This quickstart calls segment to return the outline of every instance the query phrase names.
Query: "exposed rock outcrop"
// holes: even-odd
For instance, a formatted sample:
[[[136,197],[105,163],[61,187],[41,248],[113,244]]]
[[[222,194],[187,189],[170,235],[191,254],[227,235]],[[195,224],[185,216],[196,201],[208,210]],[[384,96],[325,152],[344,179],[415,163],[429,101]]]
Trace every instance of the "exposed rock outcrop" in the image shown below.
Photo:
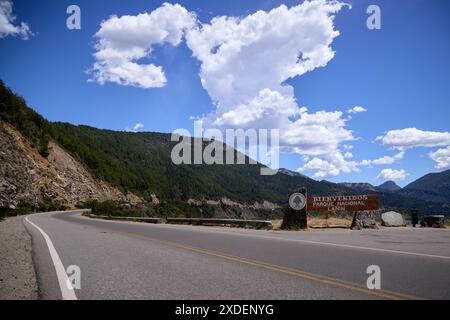
[[[381,223],[380,215],[374,212],[356,212],[354,215],[351,227],[351,229],[357,230],[369,228],[370,229],[378,229],[378,225]]]
[[[49,146],[50,155],[46,158],[42,157],[16,129],[7,123],[0,122],[0,207],[8,207],[13,209],[22,204],[26,204],[38,207],[46,198],[57,204],[72,206],[91,200],[96,200],[100,201],[111,200],[126,202],[132,204],[138,204],[144,200],[133,194],[124,194],[117,189],[102,181],[93,178],[86,168],[55,143],[51,142]]]

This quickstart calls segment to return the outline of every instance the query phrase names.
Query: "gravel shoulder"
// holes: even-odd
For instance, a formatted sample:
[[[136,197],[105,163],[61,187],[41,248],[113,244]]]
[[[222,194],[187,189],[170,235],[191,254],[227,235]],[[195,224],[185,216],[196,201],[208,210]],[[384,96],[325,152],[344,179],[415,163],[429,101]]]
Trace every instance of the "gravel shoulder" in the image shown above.
[[[0,300],[33,300],[38,299],[38,289],[35,271],[32,258],[32,246],[31,239],[25,228],[21,217],[11,217],[0,222]]]

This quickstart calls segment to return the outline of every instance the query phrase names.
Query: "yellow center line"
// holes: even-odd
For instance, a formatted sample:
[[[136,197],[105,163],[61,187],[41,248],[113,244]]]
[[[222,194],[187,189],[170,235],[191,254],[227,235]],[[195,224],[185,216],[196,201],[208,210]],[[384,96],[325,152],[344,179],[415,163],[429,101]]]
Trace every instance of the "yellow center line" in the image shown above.
[[[178,243],[173,241],[157,239],[152,237],[137,234],[124,231],[115,231],[115,232],[146,240],[148,240],[176,248],[183,249],[202,254],[217,257],[231,261],[240,262],[240,263],[257,267],[310,280],[333,286],[352,290],[387,299],[396,300],[423,300],[423,298],[407,294],[394,292],[386,290],[371,290],[362,285],[349,282],[330,277],[315,274],[299,270],[272,264],[229,254],[218,251],[206,249]]]
[[[148,236],[125,231],[109,230],[112,232],[148,241],[159,243],[168,246],[186,250],[210,256],[218,257],[229,261],[233,261],[252,266],[285,274],[310,280],[337,287],[348,289],[370,295],[392,300],[424,300],[424,298],[402,293],[395,292],[387,290],[371,290],[362,285],[326,276],[311,273],[300,270],[272,264],[229,254],[218,251],[201,248],[172,241],[159,239]],[[105,230],[104,229],[94,226],[94,228]],[[77,222],[77,224],[83,224]]]

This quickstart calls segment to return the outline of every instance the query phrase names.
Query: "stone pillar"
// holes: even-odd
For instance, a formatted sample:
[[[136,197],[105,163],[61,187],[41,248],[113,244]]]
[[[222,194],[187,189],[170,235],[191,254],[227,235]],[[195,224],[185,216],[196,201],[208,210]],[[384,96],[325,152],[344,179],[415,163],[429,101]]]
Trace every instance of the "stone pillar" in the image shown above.
[[[291,193],[289,197],[287,205],[285,209],[285,213],[282,224],[281,229],[286,230],[294,230],[307,229],[307,192],[306,188],[300,188]]]

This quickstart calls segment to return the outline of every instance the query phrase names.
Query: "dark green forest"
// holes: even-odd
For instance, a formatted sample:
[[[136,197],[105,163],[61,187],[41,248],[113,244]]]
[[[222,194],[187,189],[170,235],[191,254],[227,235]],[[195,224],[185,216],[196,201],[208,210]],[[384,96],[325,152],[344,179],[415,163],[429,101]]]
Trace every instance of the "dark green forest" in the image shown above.
[[[10,90],[0,80],[0,119],[9,123],[18,129],[38,149],[42,156],[48,156],[48,141],[54,140],[75,158],[85,165],[94,176],[107,182],[125,192],[130,191],[150,201],[150,194],[155,193],[163,202],[187,211],[186,202],[189,198],[200,199],[219,199],[226,197],[239,202],[248,203],[265,200],[284,205],[289,192],[300,187],[306,187],[310,194],[324,195],[329,194],[352,194],[354,190],[326,181],[317,181],[304,176],[279,173],[273,176],[260,176],[261,165],[176,165],[172,163],[170,156],[172,148],[176,142],[170,141],[170,134],[148,132],[138,133],[102,130],[87,126],[76,126],[68,123],[50,122],[28,107],[24,99]],[[410,194],[394,193],[381,193],[382,204],[389,208],[405,209],[413,206],[442,208],[442,202],[419,201]]]

